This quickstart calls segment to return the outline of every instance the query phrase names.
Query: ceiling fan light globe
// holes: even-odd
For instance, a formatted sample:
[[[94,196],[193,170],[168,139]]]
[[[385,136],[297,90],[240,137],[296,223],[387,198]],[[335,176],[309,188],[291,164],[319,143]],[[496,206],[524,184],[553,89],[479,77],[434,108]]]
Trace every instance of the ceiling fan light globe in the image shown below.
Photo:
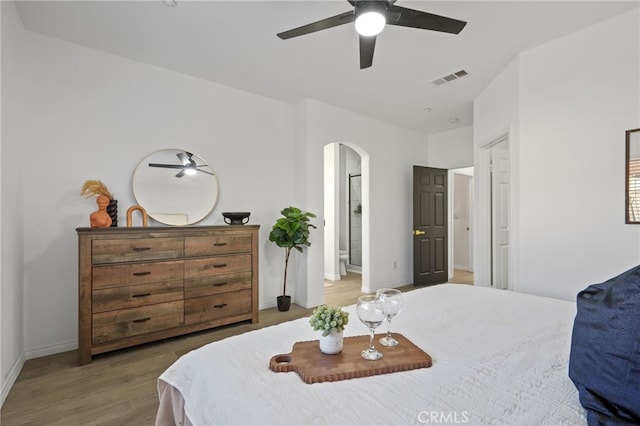
[[[197,170],[193,168],[188,168],[190,167],[186,168],[185,167],[184,171],[186,175],[195,175],[197,172]]]
[[[374,36],[380,33],[383,29],[386,24],[386,20],[385,16],[381,12],[375,11],[368,11],[362,13],[356,18],[355,22],[355,26],[356,30],[360,35],[365,36]]]

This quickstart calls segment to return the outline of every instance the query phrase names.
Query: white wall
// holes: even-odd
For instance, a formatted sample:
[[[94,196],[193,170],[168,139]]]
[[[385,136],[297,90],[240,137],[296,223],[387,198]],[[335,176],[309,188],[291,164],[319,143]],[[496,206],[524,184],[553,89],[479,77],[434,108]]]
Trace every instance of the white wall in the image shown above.
[[[328,280],[337,281],[341,280],[339,258],[339,251],[350,249],[349,174],[360,174],[360,156],[352,149],[345,144],[337,143],[326,144],[324,150],[324,180],[324,190],[325,194],[324,203],[324,278]],[[354,248],[360,253],[360,245]]]
[[[473,125],[464,127],[428,136],[428,149],[427,147],[428,166],[437,168],[452,169],[472,166],[474,163],[473,138]]]
[[[486,194],[490,181],[488,169],[484,167],[486,156],[482,147],[507,133],[510,139],[509,148],[511,159],[511,214],[512,218],[511,241],[511,273],[515,275],[518,267],[518,225],[517,220],[519,208],[518,160],[519,110],[519,74],[520,60],[516,58],[492,81],[474,101],[474,123],[473,127],[474,151],[474,209],[473,213],[474,233],[473,243],[474,285],[489,286],[491,281],[490,258],[490,235],[489,198],[480,194]]]
[[[520,248],[521,264],[519,283],[521,290],[573,300],[576,293],[587,285],[604,280],[640,263],[640,227],[624,223],[624,186],[625,130],[640,127],[640,14],[636,10],[523,54],[521,79],[520,190],[523,195],[520,206],[521,240]]]
[[[300,112],[297,116],[305,122],[297,127],[304,130],[296,142],[304,145],[298,157],[300,164],[304,164],[304,186],[297,188],[296,196],[310,211],[322,212],[323,190],[323,146],[335,142],[349,142],[362,148],[369,155],[362,158],[363,190],[363,234],[369,228],[369,240],[363,235],[363,276],[369,276],[368,291],[383,287],[395,287],[411,283],[413,279],[412,262],[412,165],[426,162],[426,136],[313,100],[307,100],[298,106]],[[313,239],[318,238],[305,254],[307,258],[306,269],[299,278],[306,290],[304,302],[309,306],[319,303],[323,298],[323,255],[321,233],[316,233]],[[393,260],[397,260],[397,268],[393,268]],[[318,216],[318,223],[322,223],[324,218]],[[369,182],[364,178],[369,173]]]
[[[323,224],[323,146],[333,142],[349,142],[362,147],[369,155],[362,160],[363,174],[370,173],[370,181],[363,188],[371,241],[363,241],[370,290],[412,282],[411,206],[412,165],[427,164],[426,136],[310,99],[294,106],[226,87],[17,29],[5,30],[7,9],[11,26],[19,25],[12,3],[8,9],[2,1],[3,70],[1,226],[2,240],[2,363],[3,387],[8,365],[14,365],[21,352],[33,357],[77,347],[77,248],[75,227],[86,226],[94,203],[79,196],[79,188],[86,179],[102,179],[119,198],[121,222],[127,207],[135,202],[130,191],[130,176],[138,161],[154,150],[171,147],[188,148],[208,161],[220,178],[220,198],[214,213],[201,224],[223,224],[220,211],[252,211],[250,223],[261,224],[260,265],[260,306],[273,306],[280,291],[284,253],[267,240],[270,228],[284,206],[295,205],[318,214],[316,225]],[[640,254],[640,228],[623,224],[623,185],[624,129],[639,127],[638,84],[638,19],[637,11],[529,52],[511,64],[477,100],[473,136],[476,145],[511,128],[512,132],[512,157],[524,180],[520,198],[514,201],[515,218],[522,222],[523,237],[516,236],[514,247],[523,251],[516,276],[520,290],[572,299],[579,287],[608,277],[637,262]],[[323,301],[323,232],[314,232],[310,249],[293,261],[291,291],[297,302],[310,306]],[[12,90],[28,102],[26,133],[6,128],[6,117],[20,110],[6,109]],[[6,70],[5,36],[15,37],[26,62],[15,71]],[[8,161],[22,149],[29,155],[22,186],[16,164]],[[435,163],[448,154],[438,145],[451,134],[433,138],[432,153]],[[24,312],[20,305],[5,308],[21,298],[24,284]],[[5,82],[25,80],[7,92]],[[565,202],[568,188],[579,202]],[[540,209],[540,202],[553,201],[553,209]],[[6,144],[7,139],[20,136],[20,143]],[[24,244],[24,283],[21,274],[23,240]],[[459,160],[457,148],[449,160]],[[7,318],[17,323],[5,326]],[[564,157],[549,155],[559,151]]]
[[[94,199],[84,200],[78,192],[86,179],[101,179],[119,200],[119,221],[124,224],[125,209],[135,203],[130,186],[131,175],[138,162],[149,153],[162,148],[185,148],[206,159],[220,179],[220,197],[214,212],[200,224],[223,224],[221,211],[252,211],[251,223],[260,224],[260,308],[275,306],[275,297],[281,293],[284,252],[268,241],[268,233],[283,207],[294,204],[319,215],[315,222],[321,230],[323,205],[323,148],[326,143],[350,141],[363,147],[370,154],[362,169],[371,167],[370,191],[372,236],[371,288],[403,285],[412,282],[411,225],[411,165],[426,162],[425,136],[321,103],[309,100],[294,106],[25,31],[23,68],[29,124],[23,140],[30,167],[24,177],[23,203],[24,222],[24,340],[23,351],[28,359],[77,347],[77,238],[74,228],[88,226],[88,216],[95,208]],[[312,248],[292,261],[288,291],[298,303],[311,306],[323,300],[323,259],[322,232],[312,234]]]
[[[517,127],[519,115],[519,76],[520,70],[519,58],[515,58],[474,100],[474,114],[473,137],[475,147],[485,144],[511,129],[515,132],[513,136],[517,136],[518,129]],[[473,158],[477,160],[477,151]]]
[[[1,73],[0,164],[0,232],[1,238],[0,259],[0,342],[1,399],[3,403],[24,362],[24,319],[23,268],[23,189],[22,180],[23,171],[22,162],[28,164],[30,157],[23,157],[23,141],[20,134],[24,113],[21,102],[24,94],[23,82],[21,76],[22,55],[24,47],[24,31],[13,2],[2,1],[0,5],[1,29],[1,55],[2,69]]]
[[[24,142],[29,167],[24,182],[24,231],[25,350],[29,358],[75,348],[77,343],[77,237],[74,228],[88,226],[88,216],[95,208],[95,200],[84,200],[78,192],[86,179],[102,179],[119,201],[119,223],[125,224],[124,216],[127,208],[135,203],[131,188],[131,176],[138,162],[149,153],[162,148],[185,148],[204,158],[217,174],[220,184],[219,201],[213,212],[201,225],[224,224],[221,211],[251,211],[250,224],[260,224],[260,307],[273,306],[277,295],[281,293],[284,251],[268,241],[268,234],[281,209],[294,202],[290,166],[293,162],[293,107],[280,102],[32,33],[26,33],[28,63],[23,71],[28,82],[29,129]]]
[[[340,175],[339,171],[343,163],[343,156],[339,153],[344,149],[339,143],[333,143],[324,146],[324,229],[320,227],[313,231],[310,240],[315,245],[315,234],[319,232],[323,232],[324,251],[324,278],[330,280],[340,280],[338,257],[339,243],[339,237],[343,224],[341,219],[333,220],[340,217],[340,201],[342,197]]]
[[[624,130],[640,127],[640,18],[635,10],[521,54],[476,100],[474,110],[474,137],[476,146],[509,129],[512,164],[512,219],[519,232],[511,234],[515,256],[513,276],[515,290],[574,301],[577,292],[590,284],[607,279],[639,263],[640,257],[640,227],[624,224]]]

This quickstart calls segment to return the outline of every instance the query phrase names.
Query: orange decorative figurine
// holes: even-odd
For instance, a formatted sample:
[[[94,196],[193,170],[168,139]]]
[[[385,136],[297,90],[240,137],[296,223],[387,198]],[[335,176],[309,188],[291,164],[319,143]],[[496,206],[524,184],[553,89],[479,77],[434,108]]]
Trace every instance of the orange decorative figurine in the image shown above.
[[[107,228],[111,226],[112,220],[110,216],[106,210],[110,202],[110,198],[105,195],[100,195],[96,197],[96,202],[98,206],[98,210],[90,214],[90,223],[91,227],[98,228]]]

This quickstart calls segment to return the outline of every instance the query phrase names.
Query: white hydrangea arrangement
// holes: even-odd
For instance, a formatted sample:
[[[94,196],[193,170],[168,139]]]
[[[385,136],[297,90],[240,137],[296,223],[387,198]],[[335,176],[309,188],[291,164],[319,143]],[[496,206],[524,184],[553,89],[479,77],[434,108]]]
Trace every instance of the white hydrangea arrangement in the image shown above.
[[[322,331],[322,336],[327,336],[332,333],[336,333],[344,330],[344,327],[348,324],[349,314],[340,308],[328,305],[321,305],[314,309],[309,321],[314,330],[318,331]]]

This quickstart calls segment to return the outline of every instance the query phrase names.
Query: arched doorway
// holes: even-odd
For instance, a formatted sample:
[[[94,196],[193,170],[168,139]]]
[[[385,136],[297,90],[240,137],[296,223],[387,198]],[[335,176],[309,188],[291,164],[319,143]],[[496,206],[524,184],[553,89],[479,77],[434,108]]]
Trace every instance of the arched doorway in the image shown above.
[[[342,272],[361,274],[361,287],[363,292],[368,292],[369,284],[369,156],[362,148],[355,144],[347,142],[336,142],[325,145],[324,150],[324,266],[325,280],[340,281]],[[343,256],[341,269],[341,250]],[[345,252],[348,257],[345,264]]]

